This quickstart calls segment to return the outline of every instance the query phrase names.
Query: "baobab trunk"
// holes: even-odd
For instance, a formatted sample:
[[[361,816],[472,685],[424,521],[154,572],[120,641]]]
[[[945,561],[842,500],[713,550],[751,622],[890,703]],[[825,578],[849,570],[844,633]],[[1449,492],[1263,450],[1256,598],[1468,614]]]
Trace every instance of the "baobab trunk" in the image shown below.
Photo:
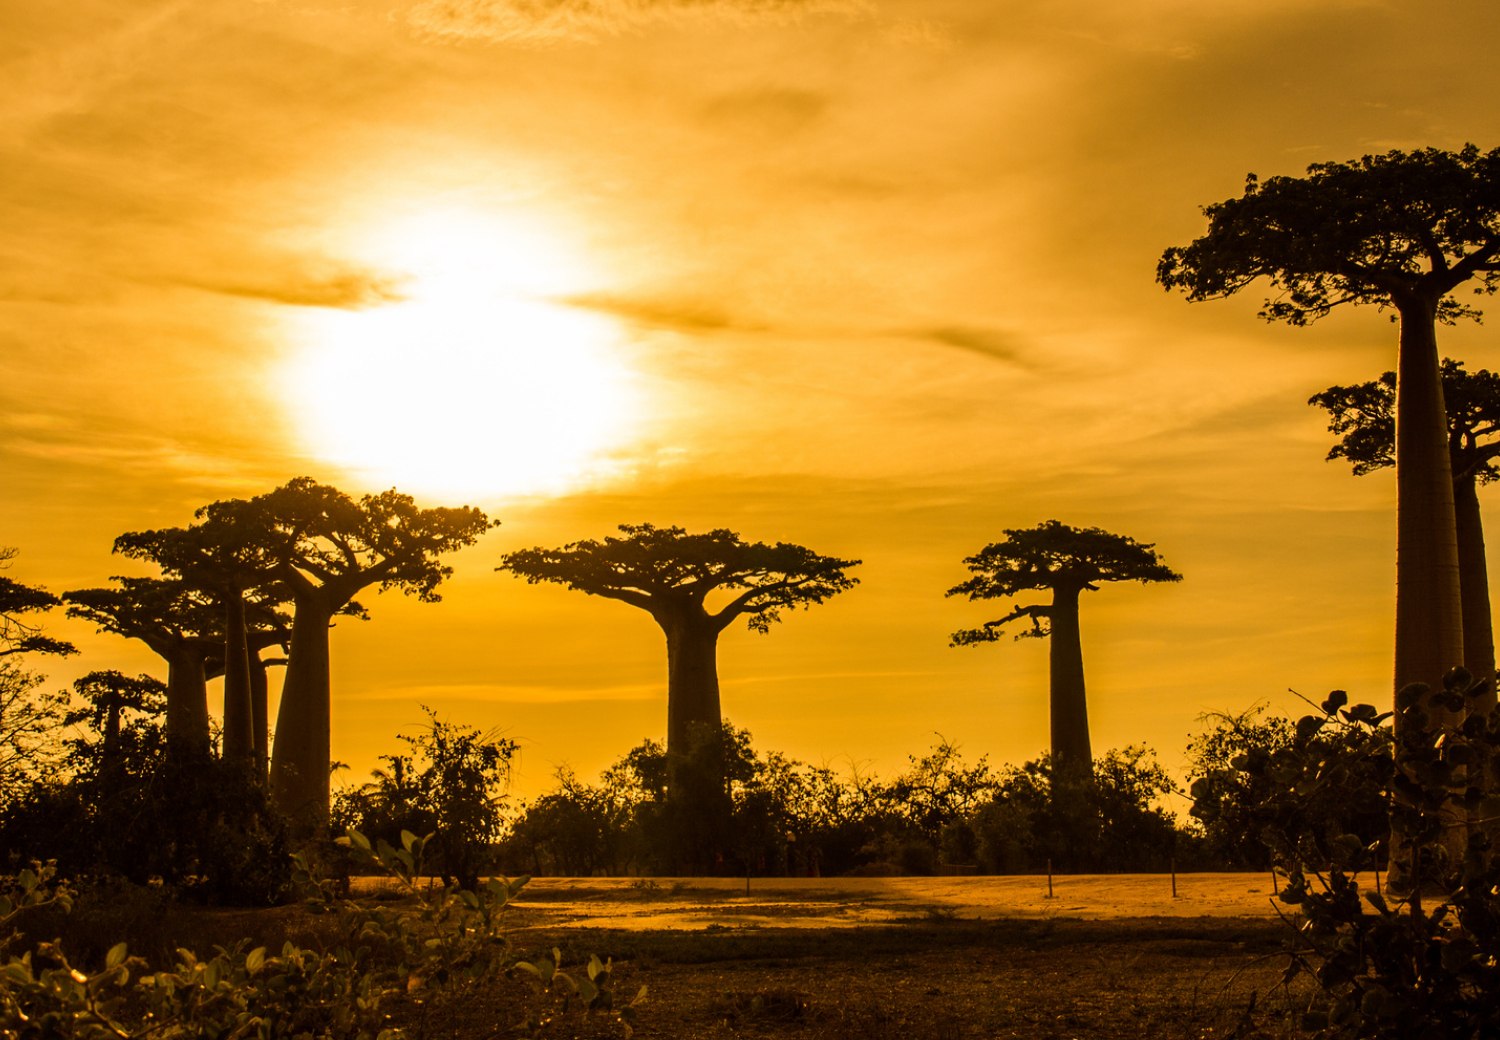
[[[236,591],[226,595],[223,738],[222,756],[226,761],[249,762],[254,756],[254,731],[250,672],[245,605],[243,596]]]
[[[1461,587],[1452,477],[1435,330],[1435,301],[1422,300],[1401,302],[1396,403],[1397,536],[1395,689],[1420,682],[1438,691],[1448,670],[1464,663]],[[1433,725],[1452,726],[1458,721],[1439,709],[1433,716]]]
[[[325,828],[329,812],[330,716],[329,625],[334,612],[321,589],[307,589],[294,593],[294,615],[290,648],[271,757],[271,786],[276,806],[290,818],[299,830],[313,832]]]
[[[269,765],[268,712],[268,666],[256,651],[250,654],[250,698],[252,721],[253,754],[257,776],[262,783],[267,778]]]
[[[175,754],[195,757],[209,754],[209,727],[206,673],[203,650],[186,644],[162,654],[168,664],[167,697],[167,734],[169,750]]]
[[[1395,413],[1396,427],[1397,524],[1395,691],[1414,683],[1424,683],[1433,692],[1442,690],[1444,674],[1465,662],[1460,571],[1451,465],[1435,329],[1436,299],[1397,299],[1400,321]],[[1437,879],[1416,876],[1416,851],[1407,835],[1392,831],[1391,884],[1396,892],[1419,889]],[[1461,862],[1467,843],[1466,813],[1450,809],[1441,841],[1451,863]],[[1429,695],[1422,703],[1432,730],[1453,730],[1463,723],[1463,714],[1440,708]],[[1404,725],[1402,712],[1395,713],[1398,732]]]
[[[1080,588],[1060,587],[1055,590],[1050,616],[1050,727],[1052,760],[1056,771],[1086,774],[1091,770],[1092,759],[1079,624],[1079,604]]]
[[[719,629],[708,617],[674,616],[658,619],[666,635],[668,658],[668,752],[685,752],[690,746],[694,732],[702,729],[716,734],[722,726],[721,704],[716,662],[716,645]]]
[[[711,872],[721,865],[728,846],[732,809],[726,785],[722,720],[716,662],[716,642],[720,628],[703,613],[691,610],[659,619],[666,634],[668,647],[668,700],[667,791],[670,808],[669,855],[675,870],[692,874]]]
[[[1477,680],[1489,683],[1487,691],[1477,703],[1484,712],[1492,712],[1496,703],[1494,684],[1496,664],[1485,547],[1476,477],[1472,472],[1455,479],[1454,488],[1457,546],[1459,556],[1465,666]]]

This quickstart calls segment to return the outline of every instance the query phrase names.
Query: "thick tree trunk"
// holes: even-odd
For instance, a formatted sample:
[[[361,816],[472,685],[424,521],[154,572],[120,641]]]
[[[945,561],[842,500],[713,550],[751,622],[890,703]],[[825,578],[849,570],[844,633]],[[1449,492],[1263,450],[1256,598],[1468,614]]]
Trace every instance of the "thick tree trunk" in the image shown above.
[[[671,824],[668,853],[673,870],[690,874],[713,873],[722,867],[728,845],[732,808],[726,787],[722,719],[716,663],[716,642],[720,629],[698,608],[691,606],[680,613],[658,616],[668,645],[668,799]]]
[[[1446,671],[1464,662],[1461,592],[1453,487],[1434,321],[1435,305],[1420,301],[1402,304],[1396,394],[1397,539],[1395,680],[1397,690],[1417,681],[1439,690]],[[1456,721],[1440,710],[1434,724],[1453,725]]]
[[[329,623],[336,608],[323,589],[306,589],[294,594],[294,616],[290,648],[271,757],[271,786],[276,805],[302,832],[314,832],[326,827],[329,809],[330,721]]]
[[[251,707],[253,755],[257,775],[263,783],[268,775],[269,762],[268,715],[268,668],[257,651],[250,654],[250,703]]]
[[[706,616],[674,615],[659,621],[666,635],[668,658],[668,712],[667,749],[669,753],[686,750],[689,745],[691,732],[700,727],[715,733],[723,723],[716,663],[716,644],[719,631]]]
[[[222,757],[227,761],[249,762],[254,754],[254,731],[251,684],[244,598],[235,591],[226,596],[223,735]]]
[[[1400,319],[1395,418],[1396,426],[1397,524],[1395,679],[1396,692],[1413,683],[1425,683],[1431,692],[1442,691],[1445,672],[1465,662],[1461,587],[1452,473],[1435,330],[1436,300],[1410,299],[1397,300]],[[1416,853],[1409,836],[1393,830],[1391,856],[1391,887],[1396,892],[1411,891],[1440,881],[1415,870]],[[1466,813],[1452,809],[1441,842],[1450,863],[1460,862],[1467,844]],[[1451,730],[1462,724],[1462,712],[1451,712],[1432,702],[1430,695],[1423,703],[1431,728]],[[1400,712],[1394,717],[1398,733],[1405,723]]]
[[[1050,617],[1050,715],[1051,749],[1054,768],[1057,772],[1089,773],[1092,763],[1079,624],[1079,588],[1063,588],[1055,589]]]
[[[172,754],[196,757],[208,754],[210,744],[204,654],[200,648],[183,645],[161,653],[168,665],[167,696],[167,728],[168,748]]]
[[[1460,567],[1465,665],[1477,680],[1490,682],[1490,688],[1479,703],[1484,711],[1492,711],[1497,701],[1493,685],[1496,666],[1492,616],[1489,595],[1486,555],[1476,477],[1471,473],[1458,478],[1454,485],[1456,532]]]

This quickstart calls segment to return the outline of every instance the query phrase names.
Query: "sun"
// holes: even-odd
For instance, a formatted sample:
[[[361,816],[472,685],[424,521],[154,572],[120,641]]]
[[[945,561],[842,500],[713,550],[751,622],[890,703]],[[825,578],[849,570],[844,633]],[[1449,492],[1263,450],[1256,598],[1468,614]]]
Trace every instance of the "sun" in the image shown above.
[[[607,316],[554,302],[587,280],[582,264],[538,230],[460,213],[428,214],[385,227],[370,239],[373,262],[406,276],[399,301],[362,311],[315,311],[301,324],[299,346],[288,372],[294,424],[311,453],[373,484],[419,493],[488,499],[561,493],[618,474],[638,419],[637,383],[622,354],[619,326]]]

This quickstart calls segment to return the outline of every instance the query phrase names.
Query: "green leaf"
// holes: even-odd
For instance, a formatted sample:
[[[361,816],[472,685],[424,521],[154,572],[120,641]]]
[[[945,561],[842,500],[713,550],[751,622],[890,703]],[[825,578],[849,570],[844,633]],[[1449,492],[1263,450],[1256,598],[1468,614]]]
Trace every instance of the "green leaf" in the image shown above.
[[[106,969],[112,969],[118,966],[124,962],[128,954],[127,943],[123,942],[119,942],[110,948],[106,956],[105,965]]]
[[[250,952],[246,957],[245,966],[248,973],[253,976],[259,972],[265,964],[266,956],[266,951],[265,947],[257,947]]]

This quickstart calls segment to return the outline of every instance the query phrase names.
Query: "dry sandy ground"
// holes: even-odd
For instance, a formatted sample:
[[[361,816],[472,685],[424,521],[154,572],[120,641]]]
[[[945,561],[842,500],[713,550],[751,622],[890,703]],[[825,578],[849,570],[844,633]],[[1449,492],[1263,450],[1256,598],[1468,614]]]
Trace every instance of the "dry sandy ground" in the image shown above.
[[[530,927],[567,926],[616,930],[678,930],[848,927],[925,920],[992,920],[998,918],[1107,920],[1129,918],[1270,918],[1277,915],[1270,874],[1207,873],[1177,875],[1175,897],[1170,875],[1098,875],[1053,877],[1051,897],[1045,876],[825,879],[765,878],[745,879],[713,878],[670,879],[542,878],[531,881],[518,900]]]

